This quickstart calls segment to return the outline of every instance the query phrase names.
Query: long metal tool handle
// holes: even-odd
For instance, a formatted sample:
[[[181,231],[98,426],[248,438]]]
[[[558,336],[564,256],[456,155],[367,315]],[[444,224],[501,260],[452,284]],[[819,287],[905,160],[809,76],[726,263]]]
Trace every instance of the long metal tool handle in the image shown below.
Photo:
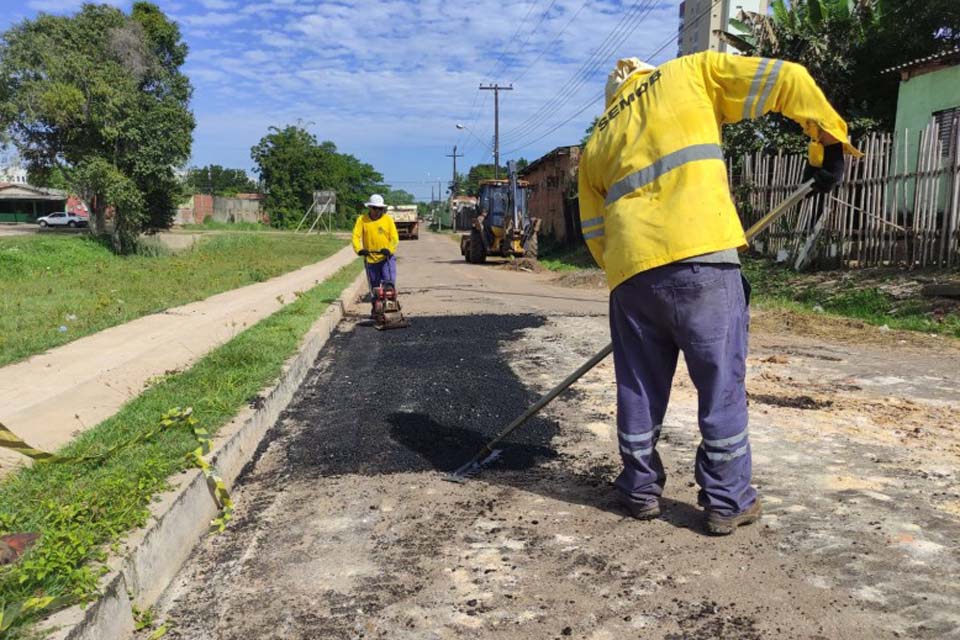
[[[812,191],[813,179],[803,183],[783,201],[758,221],[751,226],[745,233],[746,239],[748,242],[758,235],[773,223],[783,216],[785,212],[804,198]]]
[[[500,432],[472,458],[459,469],[468,469],[494,452],[492,447],[509,435],[558,396],[586,373],[592,369],[612,352],[613,347],[611,342],[556,386],[544,395],[533,405]],[[795,204],[811,193],[813,181],[811,180],[802,184],[776,207],[748,229],[745,233],[747,241],[751,240],[777,220]]]
[[[612,344],[609,344],[582,365],[556,386],[544,395],[534,404],[501,431],[476,454],[471,460],[464,464],[462,468],[467,468],[484,459],[493,452],[493,447],[524,423],[568,388],[586,373],[592,369],[612,352]]]

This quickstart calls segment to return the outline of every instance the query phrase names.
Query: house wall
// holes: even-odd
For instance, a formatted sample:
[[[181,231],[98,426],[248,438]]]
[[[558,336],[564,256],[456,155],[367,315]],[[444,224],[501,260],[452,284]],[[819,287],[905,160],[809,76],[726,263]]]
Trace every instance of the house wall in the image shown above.
[[[241,222],[261,222],[263,217],[262,200],[248,197],[225,197],[196,194],[188,201],[180,205],[173,224],[201,224],[208,218],[214,221],[230,223]]]
[[[899,157],[903,157],[904,132],[907,131],[907,146],[908,158],[907,171],[915,171],[917,166],[919,133],[928,125],[934,113],[943,110],[960,106],[960,65],[951,67],[917,76],[901,82],[899,89],[896,123],[897,142],[900,153]]]
[[[532,164],[523,172],[523,178],[529,182],[528,195],[528,212],[531,217],[541,218],[541,234],[549,237],[559,243],[567,243],[577,241],[579,237],[577,214],[574,204],[577,187],[576,182],[577,176],[576,171],[579,161],[579,146],[558,148]]]
[[[896,122],[896,149],[895,160],[897,173],[911,173],[917,170],[920,151],[920,133],[929,125],[934,113],[944,110],[960,106],[960,64],[935,71],[914,76],[902,81],[899,88]],[[912,210],[915,197],[915,180],[908,180],[904,186],[905,190],[904,200],[907,208]],[[944,181],[938,191],[938,207],[946,207],[949,196]]]

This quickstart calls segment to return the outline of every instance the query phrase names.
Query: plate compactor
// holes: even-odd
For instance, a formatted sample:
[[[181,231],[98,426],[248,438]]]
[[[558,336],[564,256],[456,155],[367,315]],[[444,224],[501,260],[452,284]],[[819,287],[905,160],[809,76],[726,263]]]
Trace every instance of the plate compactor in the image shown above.
[[[379,330],[395,329],[408,327],[410,323],[403,316],[395,285],[391,282],[382,282],[379,286],[372,290],[372,315],[375,328]]]

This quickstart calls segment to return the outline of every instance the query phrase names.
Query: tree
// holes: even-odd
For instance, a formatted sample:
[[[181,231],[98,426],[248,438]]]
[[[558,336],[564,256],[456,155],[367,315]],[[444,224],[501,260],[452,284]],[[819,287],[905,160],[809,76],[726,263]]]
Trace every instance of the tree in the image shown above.
[[[831,102],[849,123],[852,137],[857,138],[876,130],[892,130],[895,118],[898,86],[897,74],[883,74],[883,70],[910,60],[933,54],[960,44],[960,4],[954,0],[791,0],[773,0],[770,15],[742,12],[739,20],[730,22],[736,32],[723,34],[724,39],[747,53],[799,62],[807,68]],[[725,127],[725,146],[728,154],[735,156],[765,148],[792,151],[805,148],[806,140],[792,123],[776,118],[744,122]]]
[[[32,175],[52,175],[55,168],[62,171],[68,184],[87,194],[91,204],[96,232],[105,233],[105,213],[112,207],[118,214],[113,233],[113,247],[121,253],[132,251],[141,230],[170,226],[181,191],[172,169],[189,158],[195,121],[188,107],[192,89],[188,80],[180,71],[188,52],[177,27],[153,4],[135,1],[130,16],[111,6],[87,4],[74,17],[43,15],[10,28],[0,39],[0,130],[7,132],[26,160]]]
[[[479,196],[479,185],[480,181],[494,178],[494,166],[491,162],[490,164],[480,164],[472,166],[469,170],[466,177],[461,186],[463,192],[471,196]],[[499,173],[501,177],[507,176],[507,168],[501,167]]]
[[[339,153],[334,143],[329,141],[318,143],[316,137],[301,127],[291,125],[283,128],[271,127],[268,132],[251,150],[251,156],[256,165],[266,193],[265,206],[273,225],[279,227],[293,227],[311,206],[315,190],[332,190],[337,193],[338,213],[334,222],[341,227],[347,225],[362,207],[367,198],[373,193],[386,191],[382,175],[371,166],[350,155]]]
[[[581,150],[585,147],[587,143],[594,131],[599,120],[600,116],[595,116],[591,122],[591,124],[585,129],[584,134],[580,141],[579,145]]]
[[[258,186],[249,178],[244,170],[225,168],[219,165],[209,165],[204,167],[192,167],[188,170],[185,182],[187,189],[193,193],[202,193],[220,196],[233,196],[239,193],[246,193],[255,192]]]
[[[404,190],[398,189],[386,189],[385,193],[383,194],[386,204],[391,206],[400,205],[411,205],[415,203],[415,196]]]

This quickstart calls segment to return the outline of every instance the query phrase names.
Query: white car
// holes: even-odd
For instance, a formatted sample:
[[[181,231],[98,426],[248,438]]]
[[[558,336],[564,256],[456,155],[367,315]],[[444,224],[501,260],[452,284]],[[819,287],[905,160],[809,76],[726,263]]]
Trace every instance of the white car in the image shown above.
[[[69,212],[57,212],[37,218],[37,223],[42,227],[46,227],[63,226],[73,228],[88,226],[88,219]]]

